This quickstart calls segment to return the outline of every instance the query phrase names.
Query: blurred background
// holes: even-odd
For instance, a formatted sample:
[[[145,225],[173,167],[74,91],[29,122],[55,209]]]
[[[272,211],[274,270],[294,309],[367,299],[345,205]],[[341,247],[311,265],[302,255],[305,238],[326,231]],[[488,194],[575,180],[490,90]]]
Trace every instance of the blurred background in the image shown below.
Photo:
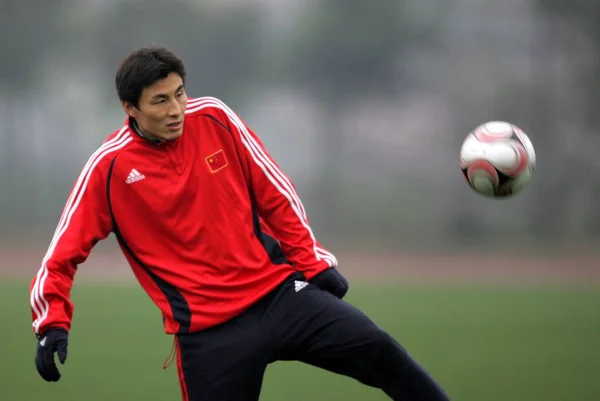
[[[397,247],[467,245],[477,241],[495,244],[499,241],[554,246],[587,243],[600,237],[599,139],[596,110],[600,91],[599,6],[594,1],[561,2],[553,0],[394,0],[215,0],[211,1],[101,0],[4,1],[0,18],[2,63],[0,67],[1,201],[2,236],[48,240],[71,185],[86,160],[108,134],[120,127],[124,117],[114,89],[114,74],[121,59],[135,47],[158,44],[170,47],[183,58],[189,71],[188,92],[193,97],[208,95],[221,98],[239,113],[264,140],[269,150],[296,183],[323,243],[341,246],[393,249]],[[487,120],[509,120],[530,135],[539,156],[535,182],[518,197],[508,202],[489,202],[470,193],[458,168],[458,151],[467,133]]]
[[[121,352],[94,352],[86,347],[91,337],[110,325],[115,343],[122,340],[114,322],[124,325],[139,338],[139,357],[159,359],[169,351],[154,308],[135,285],[112,236],[98,245],[78,275],[81,287],[72,293],[81,314],[76,314],[81,348],[65,369],[80,379],[47,388],[33,370],[27,285],[39,267],[72,185],[89,156],[125,119],[114,88],[114,75],[119,62],[135,47],[165,44],[183,58],[188,71],[188,96],[216,96],[228,104],[255,130],[284,171],[294,180],[319,240],[336,255],[355,288],[349,299],[370,313],[421,358],[456,400],[559,400],[588,401],[600,399],[599,306],[600,259],[597,252],[600,235],[600,133],[597,110],[600,103],[600,2],[589,0],[242,0],[0,0],[0,239],[1,317],[7,321],[0,333],[0,358],[14,357],[21,365],[0,366],[0,401],[32,400],[39,393],[47,400],[140,399],[179,399],[172,367],[167,377],[154,367],[136,378],[144,389],[118,384],[128,372],[109,367],[128,360],[132,370],[140,369],[133,342]],[[469,189],[459,169],[459,150],[467,133],[488,120],[507,120],[528,133],[537,153],[537,170],[532,183],[519,195],[507,200],[487,200]],[[337,377],[296,366],[275,371],[266,388],[265,400],[319,398],[319,388],[339,390],[321,399],[386,399]],[[308,388],[294,380],[301,373],[322,383]],[[142,308],[151,317],[143,324],[130,317]],[[151,352],[153,342],[162,342],[158,352]],[[98,376],[113,384],[99,387]],[[106,363],[84,362],[83,355]]]

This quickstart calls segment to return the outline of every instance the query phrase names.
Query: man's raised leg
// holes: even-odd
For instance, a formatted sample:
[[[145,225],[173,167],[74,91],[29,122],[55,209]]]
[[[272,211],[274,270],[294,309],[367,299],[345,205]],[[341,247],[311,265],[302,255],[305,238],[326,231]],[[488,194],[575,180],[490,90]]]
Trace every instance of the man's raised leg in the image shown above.
[[[435,381],[406,351],[402,346],[357,308],[316,287],[309,285],[296,292],[292,284],[279,298],[273,306],[279,325],[273,328],[282,339],[280,359],[301,361],[326,370],[353,378],[366,385],[381,389],[392,399],[398,401],[449,401],[448,397]]]

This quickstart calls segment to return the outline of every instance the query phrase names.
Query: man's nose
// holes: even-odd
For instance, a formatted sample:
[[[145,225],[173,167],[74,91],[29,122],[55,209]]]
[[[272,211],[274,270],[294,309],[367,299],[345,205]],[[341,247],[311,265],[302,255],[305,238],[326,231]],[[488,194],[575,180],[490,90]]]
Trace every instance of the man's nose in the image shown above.
[[[177,100],[175,98],[174,100],[170,102],[169,113],[170,116],[177,116],[181,115],[183,111],[182,112],[181,106]]]

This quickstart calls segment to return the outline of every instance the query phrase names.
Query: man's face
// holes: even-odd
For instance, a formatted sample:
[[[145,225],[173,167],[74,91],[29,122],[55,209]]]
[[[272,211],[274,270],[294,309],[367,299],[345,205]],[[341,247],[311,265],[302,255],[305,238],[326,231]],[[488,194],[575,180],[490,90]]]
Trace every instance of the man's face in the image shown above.
[[[141,94],[138,108],[124,101],[123,106],[127,114],[136,119],[140,130],[143,135],[149,139],[172,140],[181,136],[183,132],[183,125],[187,101],[187,97],[182,79],[177,73],[171,73],[165,78],[156,82],[151,86],[144,89]]]

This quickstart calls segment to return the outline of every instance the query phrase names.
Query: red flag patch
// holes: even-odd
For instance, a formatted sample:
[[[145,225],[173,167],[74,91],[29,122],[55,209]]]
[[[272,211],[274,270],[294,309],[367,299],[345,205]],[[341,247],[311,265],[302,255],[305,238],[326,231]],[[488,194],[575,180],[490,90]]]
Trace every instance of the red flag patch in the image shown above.
[[[215,173],[224,168],[228,165],[227,159],[226,159],[224,151],[222,149],[206,157],[205,159],[211,172]]]

